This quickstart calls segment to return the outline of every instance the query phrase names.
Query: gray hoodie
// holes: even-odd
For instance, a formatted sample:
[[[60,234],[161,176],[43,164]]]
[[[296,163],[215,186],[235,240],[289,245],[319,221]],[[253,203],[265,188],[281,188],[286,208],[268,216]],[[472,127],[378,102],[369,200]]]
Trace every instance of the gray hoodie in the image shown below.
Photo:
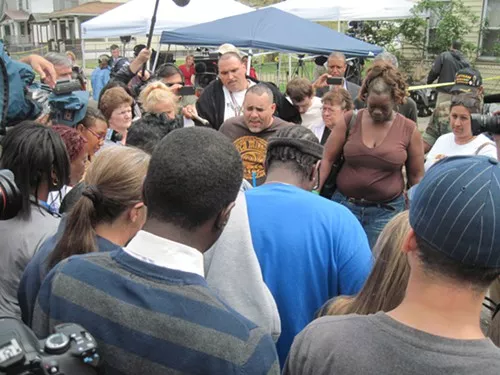
[[[281,330],[280,318],[276,304],[272,295],[264,282],[258,260],[253,247],[249,223],[245,195],[241,192],[237,198],[236,203],[229,220],[221,236],[211,249],[204,253],[205,277],[209,286],[213,290],[235,310],[259,326],[267,330],[272,335],[274,342],[278,340]]]

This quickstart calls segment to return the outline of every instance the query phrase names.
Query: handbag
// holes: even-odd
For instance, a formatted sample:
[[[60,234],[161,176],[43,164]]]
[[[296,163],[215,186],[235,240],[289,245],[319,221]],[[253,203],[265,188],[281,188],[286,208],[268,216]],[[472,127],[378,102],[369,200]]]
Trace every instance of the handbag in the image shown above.
[[[332,167],[330,173],[323,186],[320,192],[320,195],[328,199],[332,199],[331,198],[335,192],[337,186],[336,182],[337,176],[341,169],[345,160],[344,157],[343,149],[348,138],[350,130],[355,123],[357,116],[357,112],[353,112],[351,119],[347,125],[345,141],[340,155],[335,162]]]

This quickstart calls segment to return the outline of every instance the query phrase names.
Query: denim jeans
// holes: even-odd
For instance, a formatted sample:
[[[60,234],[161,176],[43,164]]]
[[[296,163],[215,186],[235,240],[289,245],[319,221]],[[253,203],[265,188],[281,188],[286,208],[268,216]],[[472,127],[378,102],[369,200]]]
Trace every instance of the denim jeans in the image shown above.
[[[348,198],[341,193],[336,191],[331,199],[336,202],[345,206],[355,215],[361,224],[367,235],[371,250],[374,246],[380,233],[388,222],[396,215],[405,209],[405,197],[402,195],[389,202],[384,203],[384,205],[389,207],[365,206],[357,205],[354,203],[348,201]],[[389,209],[390,206],[393,209]]]

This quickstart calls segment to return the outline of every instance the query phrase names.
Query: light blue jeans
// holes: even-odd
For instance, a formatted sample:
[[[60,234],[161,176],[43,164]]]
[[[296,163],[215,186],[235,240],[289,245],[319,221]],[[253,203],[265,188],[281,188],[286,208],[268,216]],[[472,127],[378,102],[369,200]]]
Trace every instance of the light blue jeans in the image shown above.
[[[396,215],[405,210],[405,199],[403,194],[393,200],[382,204],[378,206],[362,206],[349,201],[348,198],[338,191],[336,191],[331,199],[336,202],[345,206],[356,216],[366,233],[371,249],[374,247],[380,233],[388,222]]]

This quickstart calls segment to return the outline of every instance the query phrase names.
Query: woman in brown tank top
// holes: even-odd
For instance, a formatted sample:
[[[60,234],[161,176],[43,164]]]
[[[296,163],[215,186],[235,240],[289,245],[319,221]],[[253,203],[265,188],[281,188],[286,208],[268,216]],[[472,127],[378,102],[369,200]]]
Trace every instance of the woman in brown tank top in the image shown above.
[[[347,125],[352,115],[338,116],[334,127],[326,143],[320,173],[322,185],[330,173],[332,166],[343,154],[345,160],[337,176],[337,189],[331,199],[350,209],[362,224],[372,248],[379,234],[390,219],[405,208],[405,201],[403,193],[406,188],[402,171],[405,165],[408,183],[411,186],[419,182],[424,173],[424,159],[422,139],[415,123],[394,111],[396,106],[406,101],[406,84],[400,72],[387,63],[381,62],[370,68],[360,91],[360,98],[367,103],[367,108],[359,111],[346,139]]]

